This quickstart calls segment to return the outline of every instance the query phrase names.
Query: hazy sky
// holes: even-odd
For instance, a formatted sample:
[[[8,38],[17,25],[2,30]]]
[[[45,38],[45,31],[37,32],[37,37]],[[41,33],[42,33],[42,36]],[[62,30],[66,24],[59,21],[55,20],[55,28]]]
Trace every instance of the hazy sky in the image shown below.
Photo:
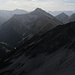
[[[75,0],[0,0],[0,9],[11,10],[19,8],[20,9],[24,9],[29,11],[33,10],[38,7],[46,10],[48,11],[52,10],[50,11],[61,10],[75,10]]]

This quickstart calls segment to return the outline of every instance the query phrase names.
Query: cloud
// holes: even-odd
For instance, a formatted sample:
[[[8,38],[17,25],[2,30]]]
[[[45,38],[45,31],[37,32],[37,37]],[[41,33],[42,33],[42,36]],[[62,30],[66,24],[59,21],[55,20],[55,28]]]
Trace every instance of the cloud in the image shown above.
[[[49,10],[74,10],[75,8],[75,0],[0,0],[0,9],[11,9],[9,10],[19,8],[21,9],[30,10],[30,11],[38,7],[44,9],[48,11]]]

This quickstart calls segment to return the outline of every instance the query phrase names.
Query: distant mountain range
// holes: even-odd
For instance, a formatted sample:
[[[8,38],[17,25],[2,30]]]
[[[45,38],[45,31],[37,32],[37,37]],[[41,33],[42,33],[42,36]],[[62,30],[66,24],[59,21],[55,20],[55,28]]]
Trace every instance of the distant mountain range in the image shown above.
[[[56,11],[50,12],[52,11],[48,12],[57,18],[56,19],[63,23],[64,24],[75,21],[75,11]]]
[[[2,10],[0,10],[0,25],[1,25],[9,19],[15,14],[24,14],[29,13],[27,11],[18,9],[16,9],[12,11]]]
[[[75,11],[50,11],[48,12],[54,16],[56,16],[62,13],[63,12],[69,16],[71,16],[74,12],[75,14]]]
[[[55,16],[55,18],[64,24],[75,21],[75,13],[70,16],[68,16],[68,15],[64,13],[60,13],[59,15]]]
[[[12,11],[4,10],[0,10],[0,25],[1,25],[8,20],[15,14],[25,14],[30,13],[25,10],[17,9],[16,9]],[[51,15],[56,16],[62,13],[63,12],[67,15],[70,16],[74,13],[75,13],[75,11],[52,11],[47,12],[51,14]]]
[[[15,15],[10,19],[2,25],[0,27],[0,41],[2,42],[6,42],[8,44],[14,45],[14,46],[22,39],[29,38],[36,34],[38,35],[38,32],[40,36],[41,35],[45,33],[51,29],[52,29],[58,25],[59,25],[63,24],[54,17],[48,13],[43,10],[39,8],[38,8],[32,12],[27,14],[17,15],[18,14]]]

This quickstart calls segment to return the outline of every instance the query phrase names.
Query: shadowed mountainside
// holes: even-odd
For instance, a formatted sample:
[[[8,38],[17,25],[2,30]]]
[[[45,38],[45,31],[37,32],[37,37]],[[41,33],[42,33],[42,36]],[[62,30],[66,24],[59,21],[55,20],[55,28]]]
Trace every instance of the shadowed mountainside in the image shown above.
[[[74,48],[75,42],[75,22],[70,22],[72,23],[68,23],[64,25],[60,25],[49,31],[43,35],[38,38],[35,35],[34,37],[29,40],[23,43],[23,45],[15,49],[16,50],[10,53],[12,54],[10,54],[5,58],[0,61],[0,75],[75,75],[75,47]],[[33,38],[37,38],[37,40],[35,39],[33,39]]]

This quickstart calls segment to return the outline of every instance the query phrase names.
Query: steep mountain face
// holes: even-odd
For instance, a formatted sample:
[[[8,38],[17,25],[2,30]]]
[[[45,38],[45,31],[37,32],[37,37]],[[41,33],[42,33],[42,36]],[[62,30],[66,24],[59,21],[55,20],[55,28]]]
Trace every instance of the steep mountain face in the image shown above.
[[[69,16],[64,13],[62,13],[58,15],[57,14],[56,19],[57,19],[64,24],[68,23],[69,19]]]
[[[32,39],[32,37],[29,41],[25,42],[25,43],[10,54],[0,61],[0,75],[75,75],[75,47],[74,48],[75,42],[75,22],[70,22],[72,23],[69,23],[65,25],[60,25],[44,34],[45,35],[39,36],[41,37],[37,39],[39,40]],[[35,42],[30,42],[33,40]]]
[[[70,22],[71,22],[75,21],[75,13],[71,15],[69,21]]]
[[[28,12],[24,10],[16,9],[17,10],[10,11],[4,10],[0,10],[0,25],[1,25],[9,19],[15,14],[27,14]]]
[[[1,24],[0,31],[0,41],[2,41],[15,46],[22,38],[25,39],[26,37],[30,38],[31,37],[35,34],[37,34],[41,35],[45,33],[51,29],[52,29],[58,25],[59,25],[63,24],[60,22],[51,15],[47,13],[43,10],[39,8],[36,9],[36,10],[28,14],[16,15],[15,15],[5,23],[2,25]]]

